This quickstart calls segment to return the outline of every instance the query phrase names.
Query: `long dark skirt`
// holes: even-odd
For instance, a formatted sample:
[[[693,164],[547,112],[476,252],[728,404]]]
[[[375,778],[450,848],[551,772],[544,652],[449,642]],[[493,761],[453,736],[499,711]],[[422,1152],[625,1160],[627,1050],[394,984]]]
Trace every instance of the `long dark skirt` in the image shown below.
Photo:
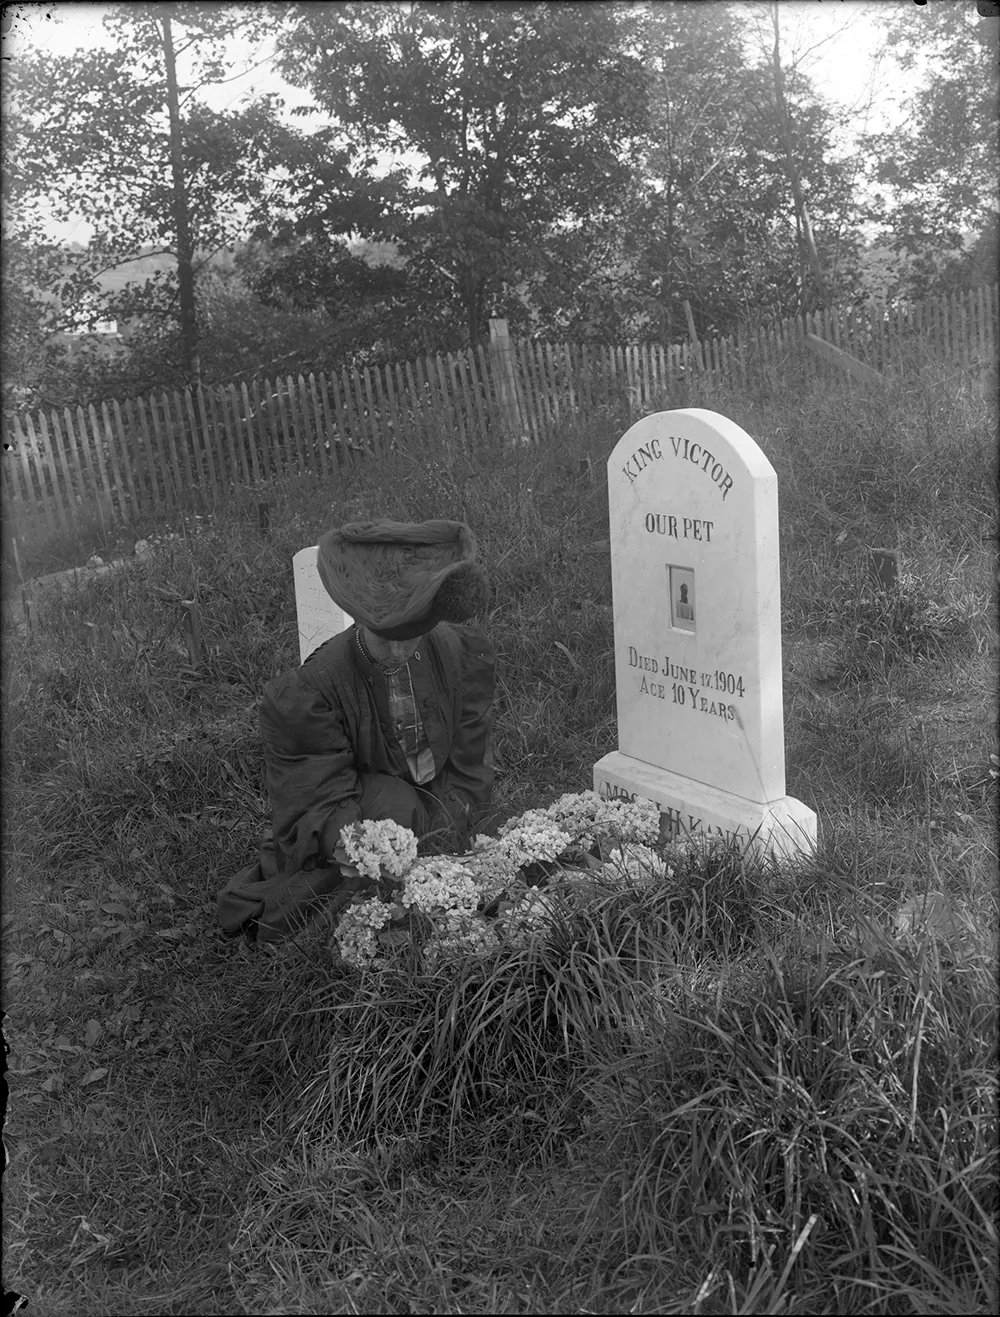
[[[338,864],[328,864],[318,856],[315,866],[290,874],[278,875],[273,837],[270,831],[264,834],[257,861],[232,877],[217,895],[218,920],[224,931],[234,936],[243,931],[263,942],[282,941],[303,927],[307,920],[322,909],[343,908],[357,892],[373,887],[369,879],[343,874]],[[434,798],[402,779],[388,774],[361,775],[361,819],[366,820],[390,819],[412,830],[419,839],[428,835],[440,821],[428,809]]]

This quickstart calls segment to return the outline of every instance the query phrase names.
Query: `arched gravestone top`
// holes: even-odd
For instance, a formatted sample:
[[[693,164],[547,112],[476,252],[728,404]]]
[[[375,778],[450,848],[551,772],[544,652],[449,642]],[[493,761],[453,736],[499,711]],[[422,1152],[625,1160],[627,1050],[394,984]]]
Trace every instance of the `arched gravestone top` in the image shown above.
[[[595,788],[605,794],[636,794],[658,800],[680,829],[751,833],[789,825],[798,842],[815,842],[815,815],[785,795],[777,477],[756,442],[731,420],[705,409],[662,412],[642,419],[620,439],[608,461],[619,751],[595,768]]]
[[[353,620],[336,605],[323,586],[317,567],[318,545],[312,545],[299,550],[292,558],[300,657],[300,664],[323,643],[353,625]]]

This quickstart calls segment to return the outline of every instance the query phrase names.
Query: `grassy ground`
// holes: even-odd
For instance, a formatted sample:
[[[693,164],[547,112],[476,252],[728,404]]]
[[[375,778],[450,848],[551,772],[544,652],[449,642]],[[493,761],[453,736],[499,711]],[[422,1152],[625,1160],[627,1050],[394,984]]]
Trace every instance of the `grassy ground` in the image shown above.
[[[7,626],[4,642],[4,993],[10,1086],[4,1216],[5,1280],[39,1314],[422,1312],[982,1312],[996,1310],[997,853],[995,835],[996,419],[977,387],[929,371],[880,399],[762,380],[752,396],[691,397],[732,417],[759,440],[780,475],[788,790],[819,813],[820,853],[796,872],[751,871],[728,856],[691,860],[670,891],[604,894],[566,916],[550,942],[448,981],[400,980],[377,990],[330,966],[320,928],[278,956],[223,939],[214,926],[214,891],[252,857],[266,814],[254,708],[263,684],[298,661],[290,556],[332,523],[367,515],[464,518],[474,526],[496,591],[487,627],[500,652],[495,822],[589,784],[592,763],[616,745],[605,459],[629,418],[609,413],[582,420],[546,449],[474,456],[447,471],[422,457],[356,470],[342,486],[269,489],[271,537],[259,533],[254,496],[180,524],[150,559],[45,604],[32,631]],[[859,594],[867,545],[898,547],[910,579],[890,610]],[[198,593],[208,675],[188,670],[178,601]],[[934,891],[950,914],[903,936],[896,924],[901,903]],[[350,1080],[362,1073],[385,1080],[366,1100]],[[51,555],[22,564],[30,572],[69,565]],[[399,1063],[421,1039],[428,1067]]]

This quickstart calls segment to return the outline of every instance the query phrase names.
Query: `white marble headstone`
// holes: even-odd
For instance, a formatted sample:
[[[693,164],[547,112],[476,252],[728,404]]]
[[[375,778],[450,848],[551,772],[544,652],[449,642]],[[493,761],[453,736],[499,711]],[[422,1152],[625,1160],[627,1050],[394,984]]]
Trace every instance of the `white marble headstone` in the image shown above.
[[[292,561],[300,655],[301,663],[319,646],[352,625],[354,620],[336,605],[324,588],[317,569],[318,546],[314,545],[301,550],[294,555]]]
[[[655,413],[633,425],[615,447],[608,464],[619,749],[595,764],[594,785],[599,794],[647,798],[659,804],[674,833],[703,832],[732,836],[778,854],[794,854],[816,846],[816,815],[803,804],[785,795],[777,481],[774,470],[754,440],[728,418],[700,408]]]

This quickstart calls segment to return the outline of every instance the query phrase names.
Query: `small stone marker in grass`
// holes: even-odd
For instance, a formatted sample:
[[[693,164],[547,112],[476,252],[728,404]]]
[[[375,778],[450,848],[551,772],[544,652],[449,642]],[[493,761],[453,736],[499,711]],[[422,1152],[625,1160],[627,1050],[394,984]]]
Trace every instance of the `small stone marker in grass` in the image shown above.
[[[891,594],[898,585],[899,569],[899,557],[897,551],[881,548],[870,548],[869,569],[872,580],[876,588],[887,594]]]
[[[353,625],[353,620],[338,607],[324,588],[317,569],[318,545],[313,545],[299,551],[293,557],[293,575],[301,663],[323,643]]]
[[[631,427],[612,452],[608,467],[619,748],[594,765],[594,789],[604,797],[646,798],[660,805],[668,834],[703,833],[722,836],[783,857],[814,849],[818,826],[815,813],[785,792],[777,478],[756,442],[730,419],[703,409],[683,409],[650,415]]]

